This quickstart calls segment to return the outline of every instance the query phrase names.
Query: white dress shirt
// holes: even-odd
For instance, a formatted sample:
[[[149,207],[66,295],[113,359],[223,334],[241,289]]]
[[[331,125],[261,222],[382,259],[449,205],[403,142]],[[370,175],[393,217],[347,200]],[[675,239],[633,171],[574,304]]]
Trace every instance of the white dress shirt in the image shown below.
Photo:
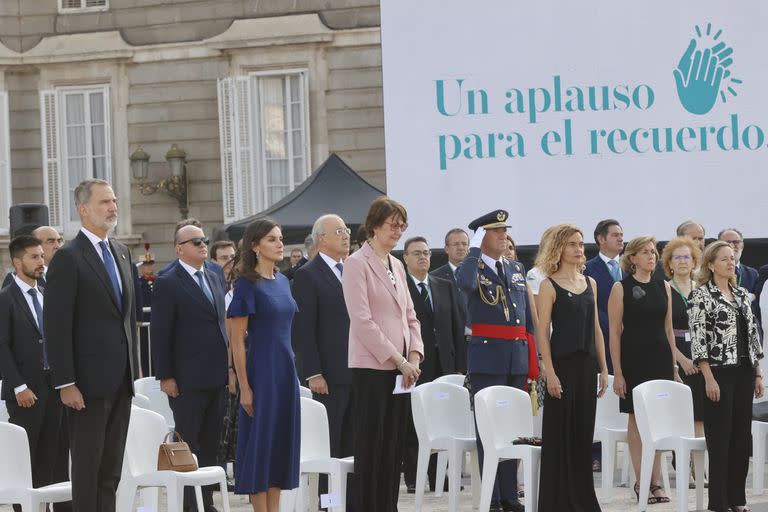
[[[409,274],[411,278],[415,284],[418,291],[421,292],[421,286],[422,282],[425,286],[427,291],[430,304],[433,308],[433,301],[431,292],[431,288],[429,282],[429,274],[425,277],[423,281],[420,280],[411,274]]]
[[[102,241],[106,241],[109,249],[111,252],[111,247],[107,238],[102,239],[95,234],[83,227],[81,227],[81,233],[82,231],[93,245],[100,259],[104,262],[101,246],[98,244]],[[113,257],[115,260],[115,271],[121,294],[123,291],[123,285],[116,258],[118,257],[113,253]]]
[[[528,285],[533,295],[538,295],[541,284],[547,277],[539,267],[535,266],[527,272],[526,279]]]
[[[601,252],[598,252],[599,256],[604,263],[605,263],[608,268],[610,274],[611,267],[608,262],[612,260],[617,263],[617,269],[619,276],[620,281],[624,277],[620,262],[620,255],[615,256],[614,258],[610,258],[605,255]]]
[[[323,260],[330,268],[339,280],[340,282],[342,278],[342,274],[336,265],[343,262],[341,260],[337,261],[323,253],[324,252],[319,252],[319,254]]]
[[[492,259],[492,258],[484,253],[481,253],[481,257],[484,262],[488,266],[494,271],[498,273],[497,270],[496,263],[500,261],[503,263],[502,258],[500,258],[497,260]]]
[[[16,275],[14,275],[14,280],[21,290],[23,298],[24,297],[33,317],[38,322],[38,326],[42,325],[42,318],[38,318],[33,304],[32,297],[28,292],[31,289],[36,289],[38,300],[42,308],[43,304],[43,295],[37,286],[37,282],[35,280],[35,285],[31,286],[24,282]],[[22,384],[14,389],[15,394],[19,394],[28,388],[26,384]]]

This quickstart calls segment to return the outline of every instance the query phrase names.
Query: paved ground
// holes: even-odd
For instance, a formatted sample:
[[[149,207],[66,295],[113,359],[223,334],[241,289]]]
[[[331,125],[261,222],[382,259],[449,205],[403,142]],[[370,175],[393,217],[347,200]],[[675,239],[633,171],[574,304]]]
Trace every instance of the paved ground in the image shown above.
[[[620,488],[615,490],[614,499],[609,502],[601,500],[602,512],[633,512],[639,510],[634,495],[629,488]],[[447,493],[438,498],[427,492],[422,510],[426,512],[432,512],[447,511]],[[752,496],[751,488],[747,488],[747,500],[754,512],[768,512],[768,494],[757,496]],[[232,512],[248,512],[252,510],[246,497],[230,494],[229,499]],[[405,492],[405,487],[401,487],[399,507],[399,512],[414,512],[414,495],[410,495]],[[469,489],[468,482],[465,482],[465,491],[461,493],[460,502],[460,512],[471,512],[471,495]],[[673,512],[676,507],[673,499],[669,504],[660,504],[647,507],[648,512]],[[691,492],[689,499],[689,510],[694,511],[694,496]],[[216,493],[215,498],[219,512],[224,511],[220,504],[220,496]],[[0,512],[11,512],[11,507],[0,506]],[[161,499],[161,511],[166,511],[164,499]],[[704,508],[707,504],[706,491],[705,491]],[[546,486],[542,486],[541,491],[546,493]],[[149,508],[140,512],[149,512]],[[751,485],[751,474],[748,481]],[[599,475],[597,480],[599,486]]]

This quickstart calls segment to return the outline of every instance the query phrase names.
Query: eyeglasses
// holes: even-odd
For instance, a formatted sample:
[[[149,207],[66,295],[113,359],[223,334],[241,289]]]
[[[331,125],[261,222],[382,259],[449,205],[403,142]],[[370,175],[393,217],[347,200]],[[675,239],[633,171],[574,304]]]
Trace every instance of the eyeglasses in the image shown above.
[[[335,230],[336,235],[341,236],[345,235],[345,233],[348,237],[351,233],[351,229],[347,228],[339,228]]]
[[[394,223],[389,221],[385,221],[384,224],[386,224],[390,225],[390,229],[393,231],[398,231],[404,232],[406,231],[408,227],[408,223]]]
[[[202,244],[208,245],[209,241],[209,237],[195,237],[181,242],[179,242],[178,245],[182,245],[190,242],[195,246],[199,246]]]
[[[455,242],[447,244],[450,247],[455,247],[453,248],[462,247],[466,247],[470,244],[467,242]]]
[[[423,251],[410,251],[410,253],[408,254],[418,257],[428,257],[432,254],[430,250],[425,250]]]
[[[737,240],[739,239],[735,240],[723,240],[727,243],[734,247],[737,247],[742,245],[743,244],[743,240]]]
[[[672,256],[672,259],[676,261],[688,261],[692,259],[693,258],[689,255],[674,255],[676,256]]]

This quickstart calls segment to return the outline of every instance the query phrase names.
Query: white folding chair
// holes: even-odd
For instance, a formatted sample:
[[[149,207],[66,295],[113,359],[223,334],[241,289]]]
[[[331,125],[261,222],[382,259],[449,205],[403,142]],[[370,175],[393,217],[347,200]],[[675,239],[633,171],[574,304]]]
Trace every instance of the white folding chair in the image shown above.
[[[45,504],[65,502],[72,499],[71,482],[63,482],[37,488],[33,488],[30,454],[27,433],[22,427],[8,423],[0,423],[0,477],[0,503],[9,505],[15,503],[21,504],[23,511],[40,511]]]
[[[465,388],[450,383],[434,381],[417,386],[411,394],[411,403],[414,424],[418,439],[418,457],[416,481],[415,511],[421,511],[429,461],[431,453],[448,453],[449,481],[449,512],[456,512],[458,508],[458,499],[461,483],[461,460],[466,452],[476,454],[477,448],[468,392]],[[443,487],[444,474],[437,473],[436,490]],[[473,473],[472,492],[477,494],[477,471]]]
[[[9,417],[5,403],[5,401],[0,399],[0,422],[7,422],[9,419]],[[2,380],[0,380],[0,389],[2,389]]]
[[[478,434],[481,440],[484,452],[484,458],[482,471],[480,507],[481,511],[489,509],[499,461],[519,459],[524,463],[525,481],[525,511],[536,512],[538,506],[540,447],[527,445],[514,445],[513,441],[519,437],[531,437],[533,433],[533,421],[531,403],[529,394],[516,388],[505,386],[491,386],[476,393],[474,397],[475,414]]]
[[[311,389],[308,388],[304,386],[299,386],[300,393],[300,397],[302,397],[306,398],[313,399],[313,395]]]
[[[751,428],[753,443],[753,454],[752,458],[753,464],[752,472],[753,480],[753,494],[762,495],[764,491],[766,454],[768,435],[768,422],[753,420]]]
[[[162,487],[166,489],[168,512],[182,512],[183,504],[184,486],[194,486],[198,510],[203,510],[201,486],[218,484],[221,493],[224,512],[230,512],[225,471],[219,466],[203,467],[191,472],[157,471],[158,449],[168,431],[167,424],[161,415],[152,411],[132,406],[124,458],[123,471],[118,489],[117,504],[117,512],[129,512],[133,510],[133,504],[136,492],[144,488]],[[160,510],[155,502],[153,509]]]
[[[444,383],[448,383],[456,385],[460,387],[464,387],[465,376],[460,374],[447,374],[449,375],[444,375],[437,378],[432,381],[433,382]]]
[[[354,459],[350,457],[339,459],[330,456],[330,437],[327,413],[324,405],[310,398],[301,397],[301,433],[300,456],[300,472],[302,481],[297,496],[297,510],[304,510],[307,503],[316,499],[317,493],[315,484],[308,492],[306,483],[310,475],[327,474],[329,482],[327,495],[340,505],[329,507],[331,511],[339,512],[346,510],[346,504],[347,474],[354,472]],[[310,507],[312,511],[318,507]]]
[[[152,410],[152,405],[150,400],[147,396],[140,393],[136,393],[132,400],[132,405],[136,406],[143,409]]]
[[[633,391],[633,397],[635,416],[642,443],[642,454],[638,509],[642,511],[646,510],[653,463],[656,451],[674,451],[676,458],[676,488],[677,510],[683,512],[688,510],[688,481],[691,452],[693,452],[696,487],[696,510],[703,509],[703,473],[706,445],[705,438],[696,438],[694,431],[693,406],[690,388],[683,384],[667,380],[652,380],[636,386]]]
[[[135,392],[145,396],[150,400],[150,405],[149,409],[163,416],[165,420],[169,430],[173,430],[175,425],[173,414],[169,404],[168,397],[160,388],[160,381],[155,379],[155,377],[145,377],[134,381]]]
[[[622,482],[628,482],[629,455],[627,441],[627,430],[628,414],[619,412],[619,397],[612,391],[613,383],[613,376],[609,374],[607,392],[597,400],[596,416],[594,434],[594,442],[601,442],[602,464],[601,481],[602,487],[602,498],[607,501],[612,499],[614,486],[613,481],[617,450],[619,443],[625,444],[622,474]]]

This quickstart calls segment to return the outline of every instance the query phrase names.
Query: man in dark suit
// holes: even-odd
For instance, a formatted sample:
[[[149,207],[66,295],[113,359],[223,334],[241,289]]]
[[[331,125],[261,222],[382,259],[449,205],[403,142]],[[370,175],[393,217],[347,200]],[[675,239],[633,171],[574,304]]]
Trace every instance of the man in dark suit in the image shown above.
[[[32,470],[33,485],[37,487],[68,480],[66,472],[57,474],[56,468],[66,468],[69,451],[58,446],[62,440],[59,435],[62,424],[63,408],[57,392],[53,388],[43,332],[43,290],[37,285],[44,268],[43,249],[40,241],[32,235],[22,235],[11,241],[9,248],[15,271],[11,284],[0,292],[0,367],[4,376],[0,397],[6,401],[10,422],[25,428],[28,437]],[[55,511],[71,510],[71,503],[55,504]],[[20,505],[14,505],[14,510],[20,510]]]
[[[349,254],[350,232],[342,219],[335,215],[323,215],[314,224],[312,232],[313,241],[320,251],[314,258],[296,270],[291,290],[299,308],[293,320],[292,343],[297,357],[301,382],[306,383],[313,392],[313,397],[325,405],[328,414],[331,456],[342,458],[353,454],[351,395],[352,376],[348,364],[349,319],[341,285],[343,261]],[[348,511],[354,501],[347,495]],[[350,491],[355,486],[348,485]]]
[[[197,456],[200,466],[211,466],[216,464],[217,449],[222,427],[224,388],[227,382],[228,364],[224,298],[225,292],[215,274],[203,267],[208,255],[207,245],[209,241],[202,229],[189,224],[176,232],[175,245],[178,262],[174,267],[157,278],[153,288],[151,334],[152,352],[156,378],[161,382],[161,390],[167,394],[174,416],[175,428]],[[185,488],[184,509],[197,511],[193,487]],[[214,511],[211,487],[203,489],[203,500],[206,512]]]
[[[303,252],[300,248],[295,248],[291,251],[289,260],[290,266],[283,273],[288,279],[292,281],[294,279],[295,273],[301,267],[308,262],[308,258],[304,256]]]
[[[117,224],[117,208],[116,197],[108,182],[92,179],[80,183],[75,190],[75,205],[82,221],[82,228],[76,237],[56,252],[49,269],[45,296],[44,327],[54,386],[59,389],[62,402],[67,408],[70,432],[71,472],[74,511],[107,512],[115,511],[115,494],[120,478],[129,420],[136,360],[136,324],[130,252],[124,245],[106,236]]]
[[[406,240],[404,247],[404,259],[409,278],[407,282],[416,314],[421,326],[421,336],[424,343],[424,355],[419,383],[429,382],[443,375],[457,373],[466,373],[466,344],[464,336],[464,326],[459,310],[456,288],[451,282],[429,275],[431,252],[425,238],[418,236]],[[413,423],[413,417],[409,415],[404,462],[404,476],[408,492],[415,492],[416,475],[418,452],[418,441]],[[430,489],[434,491],[436,475],[436,454],[432,454],[428,468],[428,477]]]
[[[754,268],[741,263],[740,259],[743,253],[744,247],[744,242],[742,233],[736,228],[728,228],[720,231],[718,235],[718,240],[726,242],[732,246],[736,263],[736,277],[738,286],[746,289],[750,295],[750,300],[754,301],[758,279],[758,271]]]
[[[459,307],[463,325],[465,326],[464,333],[468,340],[471,335],[471,323],[467,311],[467,298],[463,290],[457,285],[456,278],[456,274],[458,267],[467,255],[469,247],[469,237],[466,231],[460,228],[453,228],[446,233],[444,244],[444,250],[448,258],[448,263],[432,271],[430,275],[447,280],[455,284],[458,295]]]
[[[213,261],[207,260],[204,263],[205,269],[214,272],[225,290],[229,288],[222,267]],[[174,237],[177,237],[179,230],[184,227],[190,225],[202,229],[202,225],[199,220],[192,218],[187,218],[176,223],[174,233]],[[160,276],[176,266],[179,260],[177,258],[162,268],[157,272],[157,276]]]
[[[605,342],[606,358],[608,365],[609,373],[613,372],[610,360],[609,341],[608,300],[614,283],[622,280],[624,276],[619,265],[620,256],[624,248],[623,231],[618,221],[614,219],[607,219],[599,221],[594,231],[594,238],[599,250],[599,254],[586,262],[584,274],[595,279],[597,287],[597,301],[599,321]]]
[[[38,280],[38,285],[45,288],[45,276],[49,265],[55,253],[63,244],[63,238],[56,229],[50,226],[40,226],[32,231],[31,235],[41,241],[43,252],[44,269]],[[4,288],[13,282],[15,270],[8,273],[3,281],[2,288]]]

